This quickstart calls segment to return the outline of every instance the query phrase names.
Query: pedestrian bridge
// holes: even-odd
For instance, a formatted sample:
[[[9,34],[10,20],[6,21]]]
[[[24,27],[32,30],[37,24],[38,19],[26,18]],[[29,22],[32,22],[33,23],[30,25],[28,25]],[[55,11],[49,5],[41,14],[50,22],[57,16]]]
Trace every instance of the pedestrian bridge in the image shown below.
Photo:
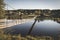
[[[15,25],[22,24],[27,22],[31,22],[29,21],[34,20],[33,18],[31,19],[14,19],[14,20],[2,19],[3,21],[0,20],[1,21],[0,24],[0,29],[10,27]]]

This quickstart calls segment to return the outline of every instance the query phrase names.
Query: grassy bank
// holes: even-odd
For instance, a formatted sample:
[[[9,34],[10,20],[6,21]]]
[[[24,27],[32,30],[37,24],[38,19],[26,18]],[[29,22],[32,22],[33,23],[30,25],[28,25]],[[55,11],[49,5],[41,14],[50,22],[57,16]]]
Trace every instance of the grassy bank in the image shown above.
[[[1,29],[0,31],[0,40],[53,40],[53,37],[49,36],[34,36],[36,37],[29,35],[28,35],[24,37],[23,38],[20,34],[16,35],[4,34],[4,33]]]

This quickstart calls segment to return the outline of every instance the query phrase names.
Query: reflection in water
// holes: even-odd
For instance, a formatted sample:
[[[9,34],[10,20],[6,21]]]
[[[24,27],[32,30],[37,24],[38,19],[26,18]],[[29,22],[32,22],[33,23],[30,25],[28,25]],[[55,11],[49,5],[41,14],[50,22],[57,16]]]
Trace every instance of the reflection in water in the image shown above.
[[[37,20],[35,20],[31,27],[31,28],[28,33],[28,36],[30,34]]]
[[[6,28],[4,29],[5,33],[9,34],[7,33],[12,34],[21,34],[23,36],[29,35],[38,36],[43,36],[41,35],[46,36],[53,36],[56,40],[59,34],[60,36],[60,22],[59,18],[55,18],[43,17],[38,17],[40,16],[36,17],[36,19],[34,21],[23,24],[12,26],[14,27]]]

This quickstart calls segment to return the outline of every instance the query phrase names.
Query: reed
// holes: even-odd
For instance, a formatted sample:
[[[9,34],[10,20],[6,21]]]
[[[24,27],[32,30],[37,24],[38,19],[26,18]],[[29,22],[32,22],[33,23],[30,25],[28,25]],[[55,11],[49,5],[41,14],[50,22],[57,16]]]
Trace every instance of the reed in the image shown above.
[[[23,37],[19,34],[17,35],[5,34],[4,33],[1,29],[0,31],[0,40],[53,40],[53,37],[49,36],[34,36],[28,35],[24,37]]]

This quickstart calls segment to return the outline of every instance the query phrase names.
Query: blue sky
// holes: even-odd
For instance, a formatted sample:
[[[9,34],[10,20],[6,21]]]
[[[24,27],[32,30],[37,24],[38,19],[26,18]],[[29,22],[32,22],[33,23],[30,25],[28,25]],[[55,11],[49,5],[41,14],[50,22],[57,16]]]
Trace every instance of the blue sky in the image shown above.
[[[4,2],[7,4],[9,4],[4,7],[6,8],[4,9],[7,9],[7,6],[8,6],[8,9],[12,10],[13,9],[60,9],[60,0],[5,0]],[[12,9],[12,7],[13,7],[13,8]]]

